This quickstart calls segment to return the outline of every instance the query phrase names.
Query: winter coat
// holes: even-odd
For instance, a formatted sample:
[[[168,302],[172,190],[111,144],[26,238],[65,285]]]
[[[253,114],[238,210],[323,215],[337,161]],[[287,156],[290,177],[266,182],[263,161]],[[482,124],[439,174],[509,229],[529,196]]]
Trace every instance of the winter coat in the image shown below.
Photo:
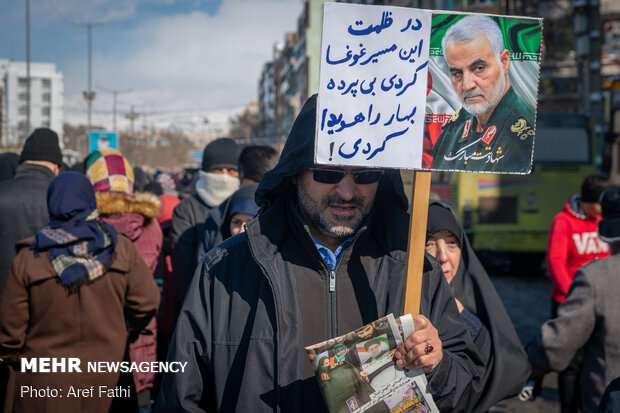
[[[388,171],[379,184],[374,211],[343,252],[335,271],[335,285],[331,294],[329,271],[294,205],[296,194],[290,179],[313,164],[312,160],[316,98],[310,98],[293,126],[278,165],[264,176],[256,193],[257,204],[263,209],[259,216],[248,223],[246,232],[228,239],[205,255],[187,293],[169,352],[169,360],[188,361],[185,374],[164,374],[157,407],[157,412],[198,411],[239,412],[322,412],[325,408],[316,379],[305,374],[310,364],[303,346],[352,331],[389,313],[401,314],[407,263],[407,203],[398,171]],[[427,377],[429,390],[443,411],[466,411],[478,397],[483,366],[461,319],[452,294],[437,261],[427,254],[425,259],[420,310],[438,330],[443,346],[443,359]],[[317,289],[306,289],[300,285],[307,282],[316,285]],[[316,330],[308,325],[318,319],[322,321]],[[312,343],[304,342],[309,334],[314,334]]]
[[[620,411],[620,376],[611,382],[607,387],[601,399],[601,401],[597,409],[596,413],[612,413]]]
[[[583,349],[583,361],[580,374],[581,398],[581,412],[594,412],[597,407],[606,388],[612,380],[620,376],[620,302],[620,278],[617,273],[620,263],[620,253],[616,253],[609,258],[595,260],[583,266],[577,271],[566,299],[558,308],[558,316],[542,325],[540,336],[526,348],[536,375],[540,375],[549,369],[560,371],[565,369],[579,350]]]
[[[54,177],[54,173],[45,166],[23,163],[18,168],[14,178],[0,183],[0,286],[2,285],[8,274],[13,259],[16,255],[16,243],[21,240],[32,236],[47,224],[49,219],[47,207],[47,191],[49,184]]]
[[[161,229],[156,218],[159,212],[160,204],[158,196],[148,193],[134,193],[132,197],[111,192],[96,192],[97,204],[103,221],[113,226],[119,233],[124,235],[134,243],[140,255],[151,271],[151,277],[156,269],[161,250],[163,237]],[[136,341],[130,343],[130,360],[138,362],[151,362],[157,360],[157,324],[154,317],[144,329],[152,334],[140,334]],[[147,372],[133,372],[134,381],[137,393],[154,386],[155,378],[155,373]]]
[[[88,361],[122,361],[126,349],[128,336],[131,332],[142,329],[154,315],[159,302],[159,293],[149,270],[130,241],[119,235],[114,257],[110,267],[104,275],[74,291],[70,291],[60,280],[51,264],[48,252],[42,251],[38,258],[29,247],[32,238],[19,243],[21,249],[13,263],[10,273],[0,294],[0,358],[11,366],[5,412],[83,412],[88,413],[107,412],[113,399],[108,397],[99,397],[99,386],[115,387],[119,377],[119,373],[87,373]],[[80,358],[82,373],[18,373],[20,359],[34,357]],[[31,386],[38,389],[58,389],[63,397],[20,397],[22,386]],[[93,397],[67,397],[70,386],[81,389],[95,387]]]
[[[3,181],[11,179],[15,176],[17,168],[19,164],[20,155],[13,153],[8,152],[0,154],[0,181]]]
[[[180,202],[174,209],[170,235],[173,246],[172,260],[173,276],[173,280],[177,304],[177,308],[182,303],[187,289],[197,265],[197,261],[196,256],[200,237],[203,231],[205,221],[211,207],[206,204],[197,194],[193,194]]]
[[[566,203],[562,211],[553,220],[549,235],[547,259],[549,274],[553,284],[552,289],[552,299],[561,304],[565,299],[576,271],[584,264],[596,258],[603,258],[609,256],[609,250],[608,245],[600,240],[597,233],[597,225],[601,218],[593,219],[586,216],[580,208],[579,203],[580,196],[574,195]]]

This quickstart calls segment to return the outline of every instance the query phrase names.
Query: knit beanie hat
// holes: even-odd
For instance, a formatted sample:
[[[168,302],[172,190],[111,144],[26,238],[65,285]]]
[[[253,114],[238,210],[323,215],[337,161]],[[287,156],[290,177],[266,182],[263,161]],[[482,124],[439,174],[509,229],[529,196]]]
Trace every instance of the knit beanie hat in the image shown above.
[[[58,135],[50,129],[46,128],[38,128],[28,137],[22,150],[19,162],[31,160],[34,161],[46,161],[54,163],[60,166],[62,163],[62,154],[59,145]]]
[[[134,193],[134,173],[132,168],[126,159],[118,150],[111,148],[99,148],[90,155],[86,163],[86,173],[92,184],[95,192],[100,191],[121,192],[130,195]]]
[[[206,146],[203,153],[202,166],[203,171],[208,172],[212,169],[219,168],[237,169],[238,167],[239,148],[235,141],[229,138],[221,138],[213,141]]]

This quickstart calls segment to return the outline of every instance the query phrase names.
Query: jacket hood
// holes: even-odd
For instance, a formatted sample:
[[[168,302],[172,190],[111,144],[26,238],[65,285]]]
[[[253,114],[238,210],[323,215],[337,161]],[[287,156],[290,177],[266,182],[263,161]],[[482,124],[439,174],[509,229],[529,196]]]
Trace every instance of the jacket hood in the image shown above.
[[[316,127],[316,115],[317,95],[315,94],[308,99],[296,119],[289,134],[277,165],[264,175],[256,191],[256,202],[263,212],[268,209],[279,196],[287,192],[291,185],[291,178],[314,165],[314,151]],[[407,211],[408,203],[404,190],[400,173],[397,169],[388,169],[380,181],[376,196],[376,202],[384,205],[392,204]]]
[[[235,202],[242,198],[254,198],[256,190],[258,184],[250,184],[242,187],[234,193],[231,197],[227,202],[219,232],[216,242],[216,246],[220,242],[230,237],[231,235],[230,231],[231,211]]]
[[[125,213],[134,213],[139,214],[147,218],[152,218],[157,217],[161,208],[161,201],[156,195],[149,193],[143,193],[137,192],[131,195],[122,192],[102,191],[97,191],[95,194],[97,202],[97,207],[100,213],[106,215]]]
[[[116,231],[128,238],[133,242],[142,236],[145,227],[150,220],[144,216],[137,213],[128,212],[126,213],[117,213],[103,216],[102,219],[106,224],[113,226]]]
[[[583,220],[591,220],[583,211],[580,206],[581,196],[577,194],[571,196],[564,206],[564,211],[576,218]]]

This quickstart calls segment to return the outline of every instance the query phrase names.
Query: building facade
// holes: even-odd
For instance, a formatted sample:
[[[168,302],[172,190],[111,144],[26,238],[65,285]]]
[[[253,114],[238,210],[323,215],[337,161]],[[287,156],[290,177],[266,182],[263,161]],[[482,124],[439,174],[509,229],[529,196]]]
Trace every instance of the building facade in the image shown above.
[[[30,104],[28,105],[28,88],[27,67],[26,62],[21,62],[0,59],[0,94],[1,98],[0,145],[5,146],[21,146],[31,131],[39,127],[47,127],[58,133],[62,146],[63,124],[63,103],[64,89],[63,76],[53,63],[30,63]],[[28,131],[27,123],[29,105],[30,109],[30,127]]]

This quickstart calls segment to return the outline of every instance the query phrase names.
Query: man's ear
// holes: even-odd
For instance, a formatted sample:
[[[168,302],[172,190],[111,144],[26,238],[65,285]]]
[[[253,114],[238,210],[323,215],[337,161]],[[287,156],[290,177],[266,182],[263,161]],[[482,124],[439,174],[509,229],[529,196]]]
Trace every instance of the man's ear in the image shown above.
[[[504,71],[504,75],[507,75],[508,73],[510,57],[510,53],[509,50],[505,49],[500,53],[500,60]]]

